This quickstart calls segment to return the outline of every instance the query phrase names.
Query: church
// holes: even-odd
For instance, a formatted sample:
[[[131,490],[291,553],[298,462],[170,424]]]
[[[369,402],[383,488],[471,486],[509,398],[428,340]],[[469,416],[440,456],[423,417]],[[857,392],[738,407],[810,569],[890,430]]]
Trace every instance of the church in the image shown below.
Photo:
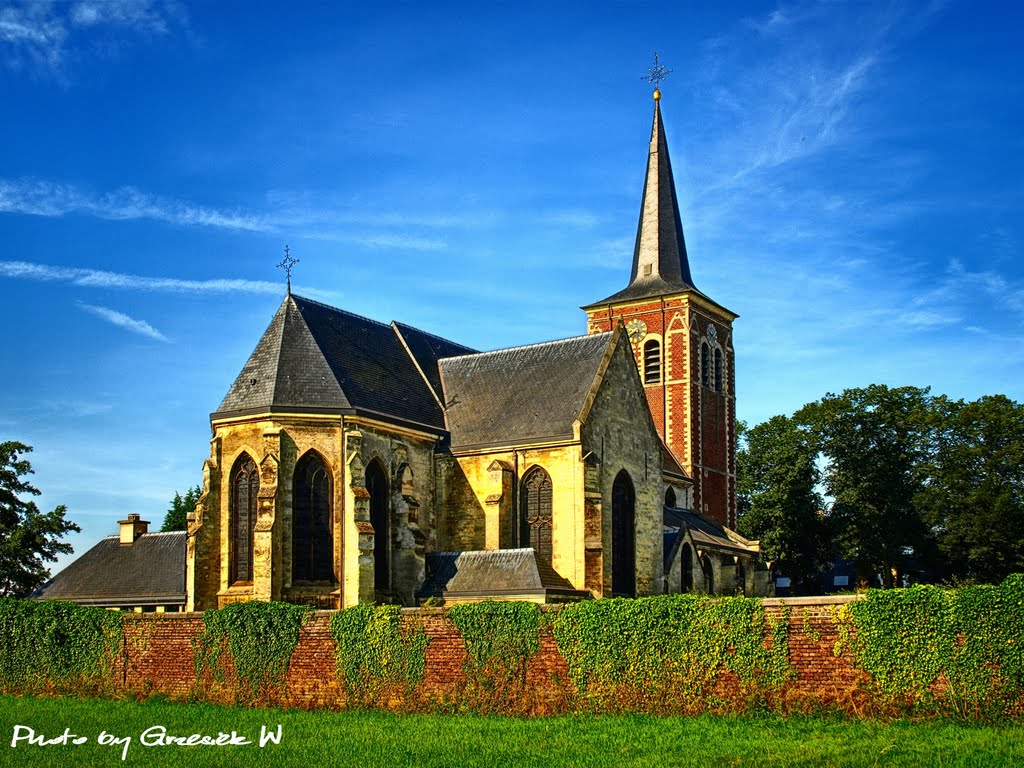
[[[445,602],[504,599],[558,602],[594,597],[639,596],[694,590],[715,594],[767,594],[768,582],[756,543],[736,535],[734,314],[697,289],[691,274],[657,91],[631,274],[624,290],[586,305],[586,335],[484,353],[399,322],[382,323],[290,293],[291,288],[211,420],[212,444],[203,468],[202,496],[188,524],[186,551],[186,610],[202,610],[248,600],[282,600],[330,609],[381,601],[413,606],[429,599]]]

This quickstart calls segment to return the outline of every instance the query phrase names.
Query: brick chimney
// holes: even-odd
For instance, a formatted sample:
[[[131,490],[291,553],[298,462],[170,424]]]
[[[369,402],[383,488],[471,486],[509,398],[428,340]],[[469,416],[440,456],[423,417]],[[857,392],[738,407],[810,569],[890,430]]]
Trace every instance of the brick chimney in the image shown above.
[[[148,532],[149,521],[140,520],[140,514],[129,514],[126,520],[118,521],[120,526],[120,543],[123,545],[130,545],[140,537]]]

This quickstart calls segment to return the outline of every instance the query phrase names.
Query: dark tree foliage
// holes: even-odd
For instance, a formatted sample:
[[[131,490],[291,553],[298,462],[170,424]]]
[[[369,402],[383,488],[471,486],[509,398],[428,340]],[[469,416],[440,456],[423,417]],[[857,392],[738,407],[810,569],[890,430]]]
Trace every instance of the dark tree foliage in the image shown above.
[[[45,581],[50,573],[43,563],[56,560],[56,555],[70,553],[73,546],[59,540],[68,533],[81,531],[77,525],[65,519],[66,509],[62,504],[49,512],[41,513],[34,501],[24,501],[22,496],[38,496],[40,492],[23,478],[32,473],[30,462],[23,458],[33,448],[19,442],[0,442],[0,597],[25,597]]]
[[[807,433],[791,418],[777,416],[748,430],[742,424],[737,426],[741,441],[737,455],[737,490],[740,513],[738,527],[742,535],[759,540],[764,558],[775,562],[775,567],[793,578],[796,592],[813,591],[818,575],[827,565],[830,552],[831,538],[827,520],[822,513],[823,501],[818,490],[820,474],[816,461],[816,451]]]
[[[927,480],[917,499],[925,520],[932,526],[950,575],[956,578],[999,584],[1008,574],[1024,570],[1024,407],[1001,394],[966,403],[941,401],[933,412],[934,443],[927,467]]]
[[[932,551],[933,541],[914,500],[926,485],[924,469],[929,458],[932,398],[928,390],[914,387],[890,388],[880,384],[848,390],[839,395],[829,393],[818,402],[806,405],[795,414],[796,421],[807,428],[827,460],[823,478],[826,494],[833,499],[829,516],[836,532],[839,553],[853,560],[860,576],[868,577],[880,572],[884,587],[900,586],[908,558],[922,558]]]
[[[160,532],[187,530],[187,516],[194,511],[202,490],[198,485],[188,489],[183,498],[179,492],[175,492],[175,495],[167,512]]]

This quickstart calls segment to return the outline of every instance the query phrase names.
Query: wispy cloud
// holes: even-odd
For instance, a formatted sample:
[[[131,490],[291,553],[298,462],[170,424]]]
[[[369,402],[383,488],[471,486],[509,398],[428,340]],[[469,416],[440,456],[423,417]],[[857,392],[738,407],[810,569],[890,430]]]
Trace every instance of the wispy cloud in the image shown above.
[[[278,228],[265,218],[236,211],[222,211],[144,193],[132,187],[123,187],[111,193],[92,195],[71,185],[54,183],[36,179],[6,180],[0,179],[0,212],[55,217],[78,213],[111,220],[147,219],[187,226],[201,226],[258,232],[274,232]]]
[[[81,35],[109,29],[119,35],[130,29],[138,34],[167,34],[173,26],[184,26],[185,20],[181,8],[175,4],[153,0],[84,0],[72,3],[56,3],[39,0],[25,0],[11,3],[0,9],[0,51],[2,59],[9,69],[24,71],[34,69],[38,72],[60,75],[69,51]]]
[[[78,302],[79,308],[104,320],[114,325],[142,336],[166,343],[170,340],[163,334],[145,321],[133,318],[126,314],[109,308]]]
[[[242,293],[280,295],[282,286],[278,283],[239,279],[190,280],[175,278],[153,277],[85,268],[52,266],[22,261],[0,261],[0,276],[18,279],[63,282],[82,287],[124,289],[189,294],[213,294]]]

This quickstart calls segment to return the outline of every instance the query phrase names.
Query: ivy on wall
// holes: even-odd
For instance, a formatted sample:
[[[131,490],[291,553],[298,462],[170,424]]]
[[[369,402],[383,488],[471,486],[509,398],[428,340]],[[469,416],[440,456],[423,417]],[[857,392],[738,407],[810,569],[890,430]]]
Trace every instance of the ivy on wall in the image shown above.
[[[0,598],[0,690],[24,692],[52,688],[67,690],[83,687],[94,689],[111,683],[112,671],[122,649],[123,635],[121,617],[118,613],[68,602],[23,600],[12,598]]]
[[[865,599],[849,605],[848,609],[835,615],[842,642],[837,644],[836,653],[851,652],[857,665],[869,673],[879,694],[889,701],[903,701],[914,706],[945,707],[966,716],[996,717],[1011,713],[1019,705],[1024,694],[1024,575],[1011,575],[999,585],[975,585],[947,591],[930,585],[895,590],[869,591]]]
[[[425,672],[425,655],[428,639],[422,624],[402,628],[401,610],[398,606],[362,604],[338,612],[331,617],[329,629],[337,644],[336,657],[337,673],[349,697],[358,703],[371,704],[386,688],[398,688],[408,693],[422,680]]]
[[[793,673],[788,661],[787,616],[777,622],[766,615],[760,601],[741,597],[714,599],[697,595],[675,595],[636,599],[612,599],[581,602],[564,607],[554,618],[553,631],[560,651],[568,664],[570,676],[581,694],[604,698],[609,695],[621,698],[624,688],[669,694],[686,706],[706,706],[713,694],[713,684],[724,671],[731,671],[748,690],[778,688]]]
[[[459,631],[467,654],[465,669],[469,680],[475,684],[490,687],[515,681],[525,683],[526,664],[539,650],[541,626],[544,622],[544,615],[536,603],[483,601],[485,602],[454,605],[445,613]]]
[[[216,680],[223,682],[225,678],[224,652],[229,651],[238,681],[239,693],[243,698],[254,697],[271,685],[283,685],[291,657],[298,644],[300,627],[312,614],[312,608],[280,602],[251,601],[229,605],[219,610],[208,610],[203,613],[204,630],[195,642],[195,667],[198,681],[204,669],[209,669]]]

